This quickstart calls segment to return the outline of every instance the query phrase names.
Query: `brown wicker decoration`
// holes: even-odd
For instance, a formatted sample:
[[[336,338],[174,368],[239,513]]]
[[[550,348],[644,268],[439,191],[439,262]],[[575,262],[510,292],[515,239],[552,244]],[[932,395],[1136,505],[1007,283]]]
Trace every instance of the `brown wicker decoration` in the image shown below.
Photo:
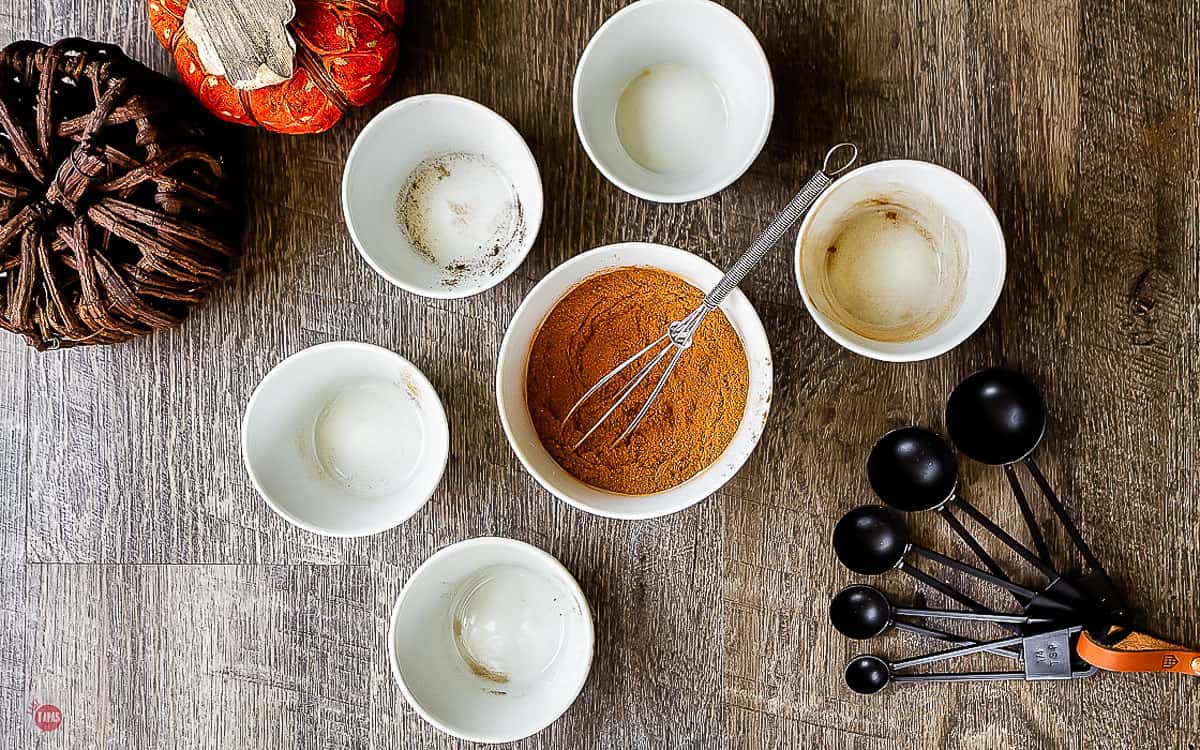
[[[0,50],[0,328],[21,334],[38,350],[125,341],[157,329],[175,326],[228,270],[235,255],[240,228],[239,204],[230,202],[230,183],[217,142],[220,127],[176,84],[127,57],[118,47],[70,38],[51,45],[19,41]]]

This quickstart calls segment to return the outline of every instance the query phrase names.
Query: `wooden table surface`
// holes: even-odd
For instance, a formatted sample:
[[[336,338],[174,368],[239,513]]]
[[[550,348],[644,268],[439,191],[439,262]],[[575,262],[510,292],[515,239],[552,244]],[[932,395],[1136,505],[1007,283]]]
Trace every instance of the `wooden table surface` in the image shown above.
[[[1193,0],[728,1],[762,41],[776,77],[777,108],[769,143],[749,173],[719,196],[680,206],[656,205],[622,194],[591,165],[575,137],[569,102],[574,65],[589,37],[621,0],[415,0],[402,33],[401,67],[384,96],[323,135],[292,137],[245,131],[250,222],[237,271],[181,328],[125,345],[36,354],[14,336],[0,336],[0,746],[51,748],[446,748],[460,745],[427,725],[405,704],[388,670],[384,635],[391,606],[407,574],[440,546],[490,533],[526,540],[559,557],[581,582],[595,610],[596,664],[578,702],[552,727],[515,748],[1200,748],[1200,681],[1179,676],[1104,675],[1069,683],[926,686],[859,698],[842,685],[840,669],[861,647],[833,633],[825,613],[831,594],[853,579],[833,558],[828,535],[841,512],[871,499],[862,465],[871,442],[890,427],[918,422],[940,430],[943,399],[958,380],[982,365],[1009,364],[1043,385],[1052,419],[1040,459],[1096,550],[1145,616],[1165,636],[1200,645],[1200,373],[1200,11]],[[828,144],[853,138],[868,160],[903,157],[937,161],[974,181],[996,209],[1008,241],[1009,279],[992,319],[961,348],[927,363],[900,365],[865,360],[838,347],[806,316],[783,246],[743,285],[766,325],[776,363],[774,408],[760,446],[736,479],[709,501],[665,519],[627,523],[592,517],[553,499],[525,473],[504,440],[493,397],[493,366],[506,322],[525,293],[552,267],[588,248],[624,239],[665,242],[727,264],[811,173]],[[465,95],[497,109],[524,134],[542,167],[547,207],[540,237],[524,266],[493,291],[464,301],[428,301],[397,290],[372,273],[354,251],[341,220],[339,177],[353,137],[376,111],[402,97],[432,91]],[[400,352],[424,370],[442,395],[451,422],[452,452],[445,481],[425,509],[399,529],[361,540],[326,539],[292,528],[256,498],[241,464],[237,426],[252,387],[281,358],[320,341],[368,340]],[[170,70],[138,0],[12,0],[0,14],[0,42],[80,35],[116,43],[157,70]],[[964,484],[979,504],[1016,530],[1014,506],[999,471],[966,462]],[[24,710],[34,700],[59,705],[66,721],[55,734],[39,733]],[[939,525],[926,518],[915,523],[922,540],[964,556]],[[893,636],[872,646],[890,656],[916,653],[918,641]],[[906,601],[929,593],[890,576],[882,585]],[[1068,552],[1060,534],[1050,540],[1058,558]]]

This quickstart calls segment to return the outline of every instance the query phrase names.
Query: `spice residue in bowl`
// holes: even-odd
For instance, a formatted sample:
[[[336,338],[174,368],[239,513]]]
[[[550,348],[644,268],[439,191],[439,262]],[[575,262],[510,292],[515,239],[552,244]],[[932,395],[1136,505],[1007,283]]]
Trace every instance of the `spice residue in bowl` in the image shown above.
[[[311,428],[311,452],[323,478],[336,483],[352,495],[363,497],[380,497],[396,493],[409,483],[426,457],[426,424],[419,397],[411,381],[405,379],[403,383],[371,380],[348,384],[334,393],[317,414]]]
[[[495,694],[497,685],[507,689],[525,689],[544,680],[564,653],[563,646],[567,638],[566,597],[556,583],[530,569],[518,565],[503,564],[486,567],[461,583],[453,595],[449,615],[452,626],[453,647],[467,670],[485,682],[485,689]]]
[[[739,336],[720,309],[709,315],[642,423],[624,440],[613,446],[614,439],[631,423],[665,368],[661,365],[578,450],[571,447],[607,410],[615,393],[629,380],[620,376],[585,403],[566,425],[562,419],[585,390],[642,347],[662,335],[669,324],[686,316],[699,305],[705,293],[678,277],[660,269],[628,267],[592,275],[570,290],[546,316],[532,343],[526,374],[526,399],[533,425],[544,447],[561,467],[578,479],[597,488],[630,495],[643,495],[664,491],[685,482],[713,463],[732,442],[742,419],[748,395],[749,365]],[[631,377],[653,353],[627,370]]]
[[[397,195],[395,210],[397,224],[417,256],[442,268],[441,286],[451,289],[467,279],[488,277],[502,270],[511,256],[520,250],[525,238],[525,221],[520,201],[512,182],[500,167],[482,155],[455,151],[429,158],[416,166]]]

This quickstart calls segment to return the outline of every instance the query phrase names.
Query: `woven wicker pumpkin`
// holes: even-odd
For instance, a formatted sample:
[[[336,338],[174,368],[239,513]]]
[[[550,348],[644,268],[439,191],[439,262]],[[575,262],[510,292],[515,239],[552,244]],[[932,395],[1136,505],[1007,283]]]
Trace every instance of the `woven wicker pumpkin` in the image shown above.
[[[239,205],[229,201],[229,185],[212,131],[220,128],[178,85],[126,57],[117,47],[69,38],[49,47],[33,42],[16,42],[0,51],[0,327],[22,335],[37,349],[113,343],[177,324],[226,272],[235,254]]]
[[[148,0],[150,20],[161,43],[171,51],[184,82],[210,111],[225,120],[246,125],[259,125],[271,131],[294,134],[318,132],[329,129],[349,107],[367,104],[382,92],[395,69],[398,53],[396,34],[404,14],[404,0],[295,0],[295,16],[287,27],[296,44],[295,67],[291,79],[261,88],[241,89],[233,87],[223,76],[208,71],[183,23],[189,0]]]

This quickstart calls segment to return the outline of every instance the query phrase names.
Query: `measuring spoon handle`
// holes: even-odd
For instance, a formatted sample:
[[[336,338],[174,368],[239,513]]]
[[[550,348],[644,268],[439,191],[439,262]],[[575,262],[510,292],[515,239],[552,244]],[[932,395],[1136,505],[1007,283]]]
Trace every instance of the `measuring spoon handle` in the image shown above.
[[[1027,548],[984,514],[960,494],[955,497],[958,506],[968,515],[1042,574],[1053,580],[1061,577],[1057,570],[1046,564],[1040,556]]]
[[[904,675],[895,675],[892,680],[897,683],[963,682],[976,681],[1005,680],[1023,680],[1027,678],[1024,672],[977,672],[975,673],[949,673],[939,674],[935,673]]]
[[[1028,599],[1034,598],[1038,593],[1028,588],[999,577],[988,572],[923,547],[913,545],[909,548],[915,554],[953,569],[1005,589]]]
[[[945,504],[937,510],[954,532],[966,545],[980,562],[994,575],[998,578],[1006,580],[1011,580],[1003,569],[966,528]],[[1023,606],[1027,605],[1030,599],[1013,592],[1017,602]]]
[[[939,610],[896,607],[894,612],[897,616],[918,617],[937,619],[966,620],[999,623],[1038,624],[1052,622],[1047,618],[1033,618],[1022,615],[986,614],[948,610]]]
[[[902,621],[895,621],[894,625],[896,629],[925,637],[959,645],[977,645],[979,642],[940,630]],[[1021,658],[1019,654],[1007,648],[1001,647],[989,648],[989,653],[1015,659]]]
[[[893,671],[897,671],[945,660],[987,651],[1002,647],[1017,646],[1023,642],[1025,637],[1018,635],[1013,637],[985,642],[976,642],[972,645],[962,646],[944,651],[913,658],[892,662],[891,666]]]
[[[716,309],[729,293],[737,287],[766,254],[801,217],[832,182],[834,177],[849,168],[857,158],[857,147],[851,143],[839,143],[827,153],[822,169],[816,172],[779,215],[770,223],[730,268],[720,281],[705,297],[704,306],[711,310]],[[842,166],[832,169],[830,165],[837,152],[846,148],[850,149],[850,156]]]
[[[1016,500],[1023,519],[1037,552],[1037,558],[1043,565],[1050,567],[1051,559],[1046,542],[1034,514],[1022,487],[1017,477],[1012,464],[1005,464],[1004,472]]]
[[[1111,579],[1084,539],[1067,510],[1049,484],[1034,459],[1030,456],[1023,460],[1035,482],[1057,516],[1072,542],[1091,568],[1097,573],[1111,586]]]

